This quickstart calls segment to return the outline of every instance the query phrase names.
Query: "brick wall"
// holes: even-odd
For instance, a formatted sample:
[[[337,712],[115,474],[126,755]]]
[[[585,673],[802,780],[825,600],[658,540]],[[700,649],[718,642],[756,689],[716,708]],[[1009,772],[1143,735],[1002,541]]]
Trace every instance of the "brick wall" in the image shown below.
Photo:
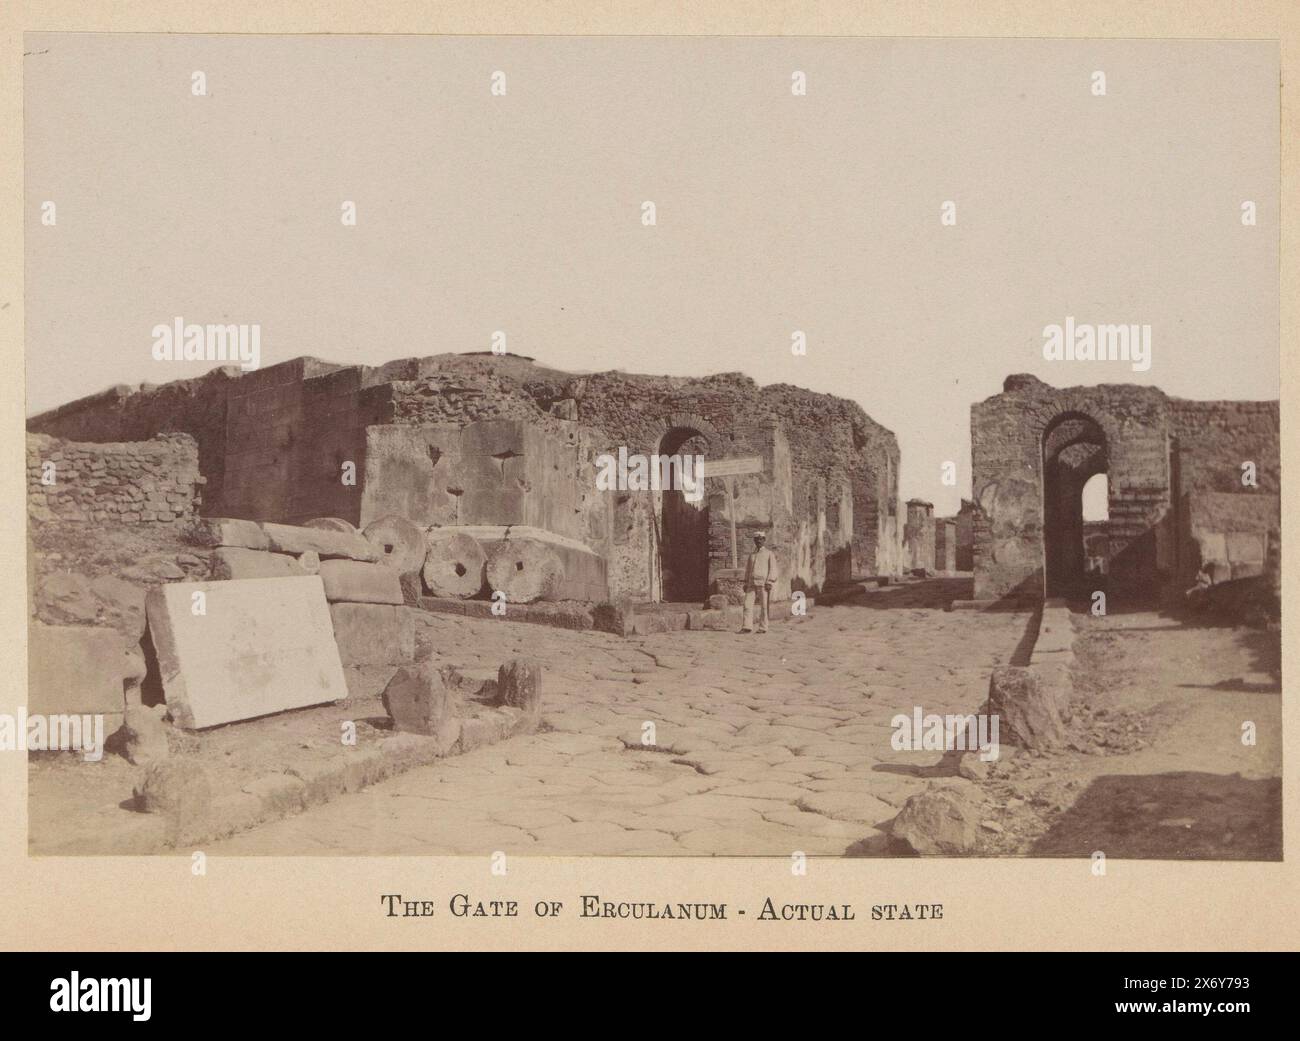
[[[29,514],[34,521],[55,520],[133,524],[169,523],[194,517],[200,500],[200,478],[197,443],[186,434],[166,435],[142,442],[96,444],[70,441],[39,434],[27,434],[27,489]]]

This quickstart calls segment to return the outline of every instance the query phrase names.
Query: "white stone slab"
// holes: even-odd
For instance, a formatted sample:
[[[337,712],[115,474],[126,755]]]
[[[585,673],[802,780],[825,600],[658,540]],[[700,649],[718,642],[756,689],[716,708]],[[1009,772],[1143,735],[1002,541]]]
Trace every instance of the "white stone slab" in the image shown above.
[[[703,476],[707,478],[715,478],[756,473],[761,473],[763,469],[763,461],[759,456],[712,460],[705,458]]]
[[[321,578],[315,576],[169,584],[150,590],[145,607],[170,714],[179,726],[195,730],[345,698],[348,694]],[[204,593],[204,614],[194,614],[194,593]]]

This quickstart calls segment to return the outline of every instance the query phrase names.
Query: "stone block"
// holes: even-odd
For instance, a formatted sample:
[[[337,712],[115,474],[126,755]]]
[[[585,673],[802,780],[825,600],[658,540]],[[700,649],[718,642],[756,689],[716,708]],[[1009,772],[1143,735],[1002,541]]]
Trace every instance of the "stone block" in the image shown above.
[[[27,711],[31,714],[105,715],[105,733],[110,733],[120,725],[125,711],[125,677],[130,670],[129,645],[118,631],[108,628],[81,626],[49,626],[32,619],[29,626]]]
[[[269,578],[295,577],[307,574],[295,557],[285,554],[230,547],[223,547],[215,550],[212,555],[211,577],[215,580],[235,580]]]
[[[165,759],[171,754],[168,738],[169,725],[163,720],[166,712],[165,706],[127,705],[124,722],[121,734],[123,755],[133,764],[143,766]]]
[[[905,844],[912,852],[922,855],[949,855],[971,853],[977,839],[979,822],[984,801],[977,789],[969,780],[955,778],[931,783],[923,792],[908,799],[890,827],[890,837]]]
[[[426,663],[398,669],[385,687],[381,699],[395,730],[438,738],[444,754],[452,748],[460,736],[460,724],[456,716],[457,699],[444,683],[439,673],[431,664]]]
[[[724,609],[693,610],[688,613],[688,629],[694,631],[706,630],[711,631],[737,631],[743,619],[743,609],[728,604]]]
[[[39,585],[35,598],[39,617],[44,621],[54,625],[69,624],[92,624],[97,621],[100,611],[100,604],[93,591],[91,581],[79,572],[61,571],[49,575]]]
[[[373,425],[366,428],[365,480],[362,495],[360,519],[364,525],[376,518],[394,514],[407,518],[420,525],[457,523],[464,482],[459,467],[461,428],[458,424],[416,425]]]
[[[368,562],[378,562],[380,554],[376,547],[360,534],[314,528],[268,523],[263,523],[262,528],[268,538],[272,550],[297,556],[309,552],[316,552],[322,560],[337,558]]]
[[[633,615],[630,624],[630,633],[636,635],[646,635],[685,630],[689,628],[689,612],[663,611],[657,611],[650,613]]]
[[[99,603],[105,621],[124,635],[138,640],[145,631],[145,607],[146,587],[132,583],[113,575],[105,575],[93,580],[90,585],[91,592]]]
[[[405,605],[412,607],[418,607],[420,600],[424,593],[422,578],[419,572],[399,573],[399,579]]]
[[[1215,532],[1202,532],[1197,535],[1196,540],[1199,546],[1200,558],[1203,563],[1207,563],[1211,561],[1226,561],[1228,557],[1226,538],[1225,533]]]
[[[527,659],[514,659],[500,666],[497,679],[497,694],[502,704],[530,713],[540,712],[543,684],[543,669],[539,662]]]
[[[998,717],[1000,742],[1028,749],[1048,749],[1059,743],[1065,734],[1058,703],[1052,689],[1040,682],[1040,678],[1032,669],[1015,666],[1000,666],[994,669],[990,681],[987,712]]]
[[[205,770],[192,760],[178,758],[155,761],[147,765],[133,791],[137,809],[143,812],[160,814],[178,820],[197,823],[211,811],[213,795],[210,780]]]
[[[331,603],[346,602],[401,605],[405,602],[398,572],[382,564],[340,559],[323,559],[320,565],[320,577],[323,583],[326,597]]]
[[[177,726],[187,729],[199,729],[343,699],[347,693],[322,582],[316,575],[287,578],[250,579],[234,582],[175,583],[151,589],[147,602],[148,620],[168,710]],[[204,613],[195,615],[191,609],[193,593],[204,592]]]
[[[464,523],[514,525],[527,523],[528,487],[541,484],[537,454],[529,450],[529,424],[515,419],[492,419],[467,424],[461,431],[460,463],[465,489],[459,504],[460,517]]]
[[[1227,532],[1226,537],[1226,558],[1234,567],[1234,578],[1237,563],[1252,563],[1262,565],[1265,559],[1265,538],[1263,532]]]
[[[337,603],[329,607],[338,654],[343,664],[347,666],[408,664],[416,659],[414,611],[400,606],[358,603]]]
[[[219,518],[200,518],[191,523],[188,532],[189,540],[196,545],[207,547],[234,547],[252,550],[266,550],[271,548],[270,538],[256,522],[251,520]]]
[[[344,665],[344,674],[349,700],[353,702],[378,698],[398,667],[390,663],[381,665]]]

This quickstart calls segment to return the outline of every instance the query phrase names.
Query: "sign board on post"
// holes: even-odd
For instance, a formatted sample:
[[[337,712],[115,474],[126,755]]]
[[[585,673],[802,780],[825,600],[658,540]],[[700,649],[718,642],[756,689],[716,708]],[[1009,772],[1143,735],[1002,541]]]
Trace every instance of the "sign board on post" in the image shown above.
[[[755,473],[760,473],[763,469],[763,461],[760,456],[715,460],[705,459],[703,473],[704,478],[715,478]]]
[[[732,478],[736,476],[763,472],[763,459],[757,456],[716,460],[704,460],[702,476],[706,478]],[[738,548],[735,512],[735,480],[728,479],[724,483],[726,487],[730,520],[731,552],[731,564],[733,569],[738,567]]]

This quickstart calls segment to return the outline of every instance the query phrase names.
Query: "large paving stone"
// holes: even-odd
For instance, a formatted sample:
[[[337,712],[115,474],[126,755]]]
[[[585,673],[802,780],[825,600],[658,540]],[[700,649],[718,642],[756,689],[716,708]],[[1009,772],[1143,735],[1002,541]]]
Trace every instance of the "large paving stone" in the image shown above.
[[[339,656],[344,666],[397,665],[412,663],[416,658],[414,611],[403,606],[357,603],[335,603],[329,609]]]
[[[382,564],[336,559],[322,559],[320,565],[320,575],[328,601],[403,605],[404,597],[398,572]]]
[[[29,628],[28,679],[29,683],[26,706],[29,714],[53,714],[104,715],[106,734],[120,726],[125,709],[124,681],[130,662],[127,645],[120,633],[110,628],[79,626],[49,626],[32,619]]]
[[[361,534],[270,523],[263,523],[262,529],[268,537],[271,550],[296,555],[315,551],[321,559],[338,558],[369,562],[379,561],[380,555],[379,550]]]
[[[316,575],[288,578],[252,579],[236,582],[173,583],[151,590],[147,603],[148,620],[169,712],[179,727],[199,729],[346,698],[347,691],[321,580]],[[205,613],[195,615],[191,609],[195,592],[205,593]]]

